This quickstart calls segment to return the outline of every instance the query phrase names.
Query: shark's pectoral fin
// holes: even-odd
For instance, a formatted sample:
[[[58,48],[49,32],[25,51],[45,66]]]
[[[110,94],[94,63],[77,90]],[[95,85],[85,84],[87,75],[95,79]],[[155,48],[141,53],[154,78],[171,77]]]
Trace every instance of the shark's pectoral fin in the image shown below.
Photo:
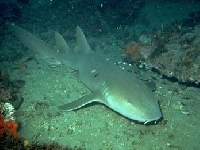
[[[59,109],[69,111],[73,110],[78,109],[90,103],[95,102],[100,102],[102,101],[98,98],[98,94],[94,92],[94,93],[89,94],[78,99],[70,103],[62,105],[58,107]]]

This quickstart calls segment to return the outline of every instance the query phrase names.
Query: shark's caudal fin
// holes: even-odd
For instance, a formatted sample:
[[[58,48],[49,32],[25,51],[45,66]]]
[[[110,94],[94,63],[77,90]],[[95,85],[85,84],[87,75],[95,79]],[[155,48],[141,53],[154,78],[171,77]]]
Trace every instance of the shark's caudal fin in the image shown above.
[[[27,47],[31,50],[40,54],[42,54],[41,56],[44,58],[49,58],[49,55],[46,55],[46,52],[50,50],[48,49],[52,49],[51,48],[47,43],[40,39],[35,36],[31,33],[13,24],[8,23],[7,26],[23,44],[24,45]]]
[[[74,49],[71,49],[60,34],[57,32],[55,32],[55,36],[56,44],[55,46],[51,46],[31,33],[13,24],[8,23],[7,25],[10,30],[15,34],[22,43],[32,51],[37,53],[41,55],[39,56],[44,59],[48,62],[56,62],[56,64],[60,64],[58,62],[62,63],[73,69],[77,70],[79,67],[80,60],[79,59],[80,54],[84,54],[92,52],[90,47],[82,31],[79,26],[76,29],[76,41],[77,39],[76,45]]]

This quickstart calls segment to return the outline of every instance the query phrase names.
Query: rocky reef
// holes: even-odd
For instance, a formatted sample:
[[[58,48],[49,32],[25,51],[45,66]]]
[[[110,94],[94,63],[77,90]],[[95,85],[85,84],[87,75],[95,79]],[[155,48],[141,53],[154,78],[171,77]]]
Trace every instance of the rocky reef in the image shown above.
[[[185,83],[193,83],[198,85],[200,82],[200,65],[199,67],[200,61],[200,26],[198,25],[191,27],[182,27],[180,24],[174,24],[163,26],[159,29],[154,31],[148,35],[142,35],[135,44],[129,42],[128,45],[124,50],[126,58],[127,58],[134,63],[136,62],[140,68],[152,69],[160,74],[170,78],[173,78],[180,82]]]

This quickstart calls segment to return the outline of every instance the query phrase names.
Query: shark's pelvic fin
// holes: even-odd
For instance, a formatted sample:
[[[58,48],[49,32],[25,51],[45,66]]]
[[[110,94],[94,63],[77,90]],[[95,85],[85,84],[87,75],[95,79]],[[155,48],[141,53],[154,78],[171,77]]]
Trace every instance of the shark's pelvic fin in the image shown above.
[[[86,38],[81,29],[79,26],[77,26],[76,31],[76,42],[75,51],[78,52],[88,53],[92,53],[92,51],[86,39]]]
[[[69,111],[73,110],[78,109],[90,103],[95,102],[99,102],[103,103],[102,102],[97,96],[99,95],[94,92],[90,94],[89,94],[78,99],[70,103],[69,103],[59,106],[59,109]]]

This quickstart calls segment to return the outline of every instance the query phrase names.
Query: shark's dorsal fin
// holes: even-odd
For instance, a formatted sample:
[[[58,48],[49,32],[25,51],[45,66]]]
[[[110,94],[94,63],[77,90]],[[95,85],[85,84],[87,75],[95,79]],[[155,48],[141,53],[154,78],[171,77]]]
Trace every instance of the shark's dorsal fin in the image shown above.
[[[66,51],[68,52],[72,50],[71,49],[66,42],[62,36],[57,32],[55,32],[55,48],[58,50],[67,52]]]
[[[79,26],[77,26],[76,31],[76,42],[75,51],[78,52],[91,53],[92,51],[86,39],[86,38],[81,29]]]

